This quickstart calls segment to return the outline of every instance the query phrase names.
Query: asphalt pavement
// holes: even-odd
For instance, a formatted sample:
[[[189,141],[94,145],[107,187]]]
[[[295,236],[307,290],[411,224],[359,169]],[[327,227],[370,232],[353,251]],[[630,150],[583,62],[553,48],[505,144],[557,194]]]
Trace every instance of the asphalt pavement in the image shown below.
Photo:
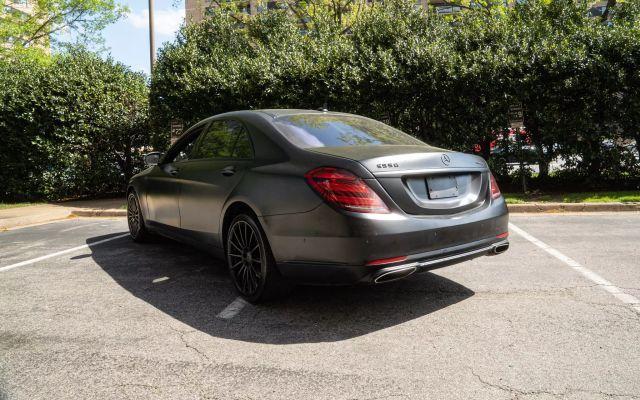
[[[74,219],[0,232],[0,399],[114,399],[131,398],[180,399],[640,399],[640,212],[566,215],[512,215],[511,249],[503,255],[481,258],[379,286],[333,288],[300,286],[286,299],[257,307],[238,300],[222,263],[193,248],[163,239],[147,244],[135,244],[127,236],[125,219]]]

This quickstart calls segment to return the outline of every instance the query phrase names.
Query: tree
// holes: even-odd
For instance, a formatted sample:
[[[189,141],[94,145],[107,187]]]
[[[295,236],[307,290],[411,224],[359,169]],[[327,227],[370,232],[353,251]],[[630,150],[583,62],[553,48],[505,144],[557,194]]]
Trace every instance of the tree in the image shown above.
[[[479,144],[482,156],[494,164],[491,144],[500,138],[502,171],[507,172],[504,160],[519,156],[506,132],[508,108],[514,103],[523,105],[526,131],[531,147],[527,157],[540,166],[540,181],[550,178],[549,164],[560,155],[576,178],[593,185],[605,178],[620,179],[637,176],[640,162],[627,148],[638,135],[640,123],[640,69],[639,0],[620,2],[608,24],[587,16],[587,5],[570,0],[528,0],[507,8],[498,2],[472,3],[459,14],[444,16],[415,6],[414,1],[390,0],[356,10],[343,9],[337,17],[329,2],[318,2],[296,3],[300,7],[327,4],[323,11],[314,13],[306,25],[301,25],[299,13],[285,8],[242,17],[224,7],[213,10],[204,22],[183,28],[177,40],[161,49],[152,80],[151,97],[154,119],[165,142],[170,118],[182,119],[187,126],[213,114],[240,109],[289,107],[315,109],[327,103],[329,109],[366,115],[384,121],[434,145],[470,152]]]
[[[141,154],[149,142],[147,82],[144,75],[130,71],[128,67],[83,49],[74,48],[66,53],[54,56],[48,64],[40,64],[28,58],[19,62],[0,61],[0,100],[0,128],[4,132],[0,137],[0,164],[4,165],[0,173],[1,190],[0,198],[14,200],[46,197],[52,199],[120,192],[124,190],[129,179],[141,165]]]
[[[48,47],[50,43],[55,42],[55,34],[65,31],[74,34],[78,40],[86,42],[98,40],[100,32],[109,24],[114,22],[127,12],[127,8],[119,4],[114,0],[39,0],[32,2],[32,10],[28,13],[23,12],[17,5],[10,2],[5,6],[5,11],[0,13],[0,43],[11,45],[7,46],[0,45],[0,52],[9,50],[18,51],[31,48]]]

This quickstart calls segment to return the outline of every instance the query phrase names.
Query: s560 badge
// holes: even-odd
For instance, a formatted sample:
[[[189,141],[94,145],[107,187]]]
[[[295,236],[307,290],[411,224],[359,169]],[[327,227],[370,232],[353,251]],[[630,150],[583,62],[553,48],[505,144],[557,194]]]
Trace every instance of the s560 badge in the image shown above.
[[[380,169],[389,168],[398,168],[399,166],[399,164],[397,163],[383,163],[381,164],[377,164],[376,167]]]

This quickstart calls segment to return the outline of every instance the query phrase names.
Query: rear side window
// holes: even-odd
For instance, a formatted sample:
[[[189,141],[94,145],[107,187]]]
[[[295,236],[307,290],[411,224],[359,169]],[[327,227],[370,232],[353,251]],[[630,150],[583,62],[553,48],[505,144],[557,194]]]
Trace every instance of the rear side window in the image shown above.
[[[275,124],[288,140],[297,146],[305,148],[324,147],[336,147],[370,145],[426,145],[423,142],[383,123],[368,118],[351,115],[321,114],[299,114],[280,117],[274,120]]]
[[[213,121],[199,143],[193,158],[205,159],[226,158],[253,158],[253,152],[250,140],[247,132],[243,125],[236,121]]]

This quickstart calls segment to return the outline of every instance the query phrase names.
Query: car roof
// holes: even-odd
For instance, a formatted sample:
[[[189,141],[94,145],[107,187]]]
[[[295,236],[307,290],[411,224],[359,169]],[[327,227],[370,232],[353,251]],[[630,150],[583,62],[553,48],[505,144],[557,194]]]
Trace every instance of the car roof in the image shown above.
[[[275,118],[282,116],[302,114],[317,114],[328,113],[335,114],[334,112],[322,111],[318,110],[296,109],[264,109],[260,110],[255,110],[268,115]]]
[[[206,120],[215,118],[224,117],[240,116],[248,114],[257,114],[270,117],[274,119],[283,116],[295,115],[300,114],[322,114],[343,115],[347,115],[346,113],[338,112],[325,111],[302,109],[259,109],[255,110],[243,110],[233,111],[215,115],[206,119]]]

